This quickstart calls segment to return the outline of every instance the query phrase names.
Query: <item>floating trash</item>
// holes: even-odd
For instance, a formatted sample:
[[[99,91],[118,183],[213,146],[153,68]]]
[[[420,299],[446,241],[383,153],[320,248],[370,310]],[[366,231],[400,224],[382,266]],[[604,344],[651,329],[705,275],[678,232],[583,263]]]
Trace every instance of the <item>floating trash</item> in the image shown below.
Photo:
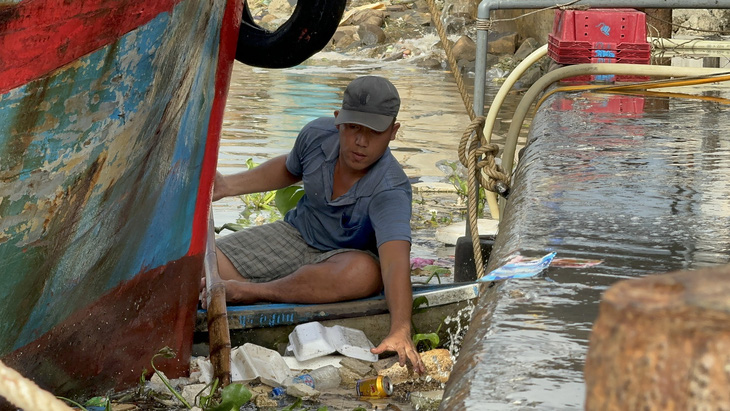
[[[549,266],[556,254],[556,252],[552,252],[539,259],[531,260],[523,260],[521,256],[514,258],[504,265],[492,271],[478,280],[482,282],[490,281],[494,281],[513,278],[527,278],[535,276],[539,274]]]

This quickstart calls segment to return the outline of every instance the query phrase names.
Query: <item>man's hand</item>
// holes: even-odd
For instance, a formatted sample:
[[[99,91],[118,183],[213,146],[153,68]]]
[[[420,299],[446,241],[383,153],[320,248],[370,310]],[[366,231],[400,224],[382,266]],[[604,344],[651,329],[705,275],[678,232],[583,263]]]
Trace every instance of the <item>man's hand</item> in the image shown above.
[[[411,338],[407,333],[402,332],[398,333],[392,333],[385,337],[379,345],[370,351],[374,354],[380,354],[388,351],[397,352],[400,366],[406,366],[406,358],[413,366],[413,370],[419,374],[425,373],[425,367],[421,359],[420,355],[416,350]]]
[[[212,197],[212,201],[216,201],[222,198],[226,197],[227,185],[225,178],[220,172],[216,171],[216,175],[214,181],[213,192]]]

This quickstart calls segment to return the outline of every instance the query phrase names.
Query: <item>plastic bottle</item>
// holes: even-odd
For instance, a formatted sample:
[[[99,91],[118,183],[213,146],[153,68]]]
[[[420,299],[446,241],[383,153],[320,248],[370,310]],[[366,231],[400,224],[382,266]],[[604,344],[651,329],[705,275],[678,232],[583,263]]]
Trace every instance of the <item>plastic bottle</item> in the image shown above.
[[[307,374],[299,375],[301,376],[287,378],[282,384],[287,387],[297,383],[303,383],[319,391],[325,390],[331,388],[338,387],[341,382],[341,378],[338,368],[332,365],[327,365],[313,370]]]
[[[277,398],[282,397],[285,393],[286,395],[286,388],[282,386],[278,387],[273,388],[269,395],[270,395],[271,398]]]

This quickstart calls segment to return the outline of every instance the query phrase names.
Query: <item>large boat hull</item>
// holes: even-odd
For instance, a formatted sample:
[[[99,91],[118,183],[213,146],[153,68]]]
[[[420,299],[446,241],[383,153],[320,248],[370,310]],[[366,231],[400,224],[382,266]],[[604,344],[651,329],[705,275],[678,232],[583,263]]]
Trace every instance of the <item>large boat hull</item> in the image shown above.
[[[0,355],[3,361],[57,395],[86,394],[134,385],[156,352],[167,345],[178,353],[176,358],[154,362],[170,376],[180,376],[188,370],[210,207],[211,186],[215,170],[221,125],[242,8],[240,0],[130,0],[69,2],[52,0],[22,0],[0,5],[0,260]]]

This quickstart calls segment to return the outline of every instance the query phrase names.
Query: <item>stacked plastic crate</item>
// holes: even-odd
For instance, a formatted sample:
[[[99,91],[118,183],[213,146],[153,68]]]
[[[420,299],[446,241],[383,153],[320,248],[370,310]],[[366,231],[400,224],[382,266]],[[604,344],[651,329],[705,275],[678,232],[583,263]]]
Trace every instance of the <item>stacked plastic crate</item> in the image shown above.
[[[556,10],[553,29],[548,39],[548,55],[556,62],[564,65],[588,63],[616,63],[649,64],[651,57],[651,47],[647,39],[645,14],[635,9],[590,9],[588,10]],[[601,81],[605,82],[622,81],[637,81],[644,80],[648,77],[638,76],[593,75],[574,77],[563,81]]]

